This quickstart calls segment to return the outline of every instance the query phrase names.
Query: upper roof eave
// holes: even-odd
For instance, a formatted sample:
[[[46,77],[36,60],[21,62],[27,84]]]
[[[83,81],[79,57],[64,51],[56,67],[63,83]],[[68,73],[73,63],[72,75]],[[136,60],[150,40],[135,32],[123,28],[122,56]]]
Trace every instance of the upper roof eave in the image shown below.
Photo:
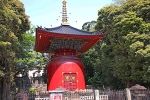
[[[100,32],[90,32],[78,29],[73,27],[69,25],[60,25],[60,26],[52,28],[46,28],[38,27],[35,29],[40,30],[53,33],[56,34],[67,34],[70,35],[68,34],[73,35],[102,35],[102,33]]]

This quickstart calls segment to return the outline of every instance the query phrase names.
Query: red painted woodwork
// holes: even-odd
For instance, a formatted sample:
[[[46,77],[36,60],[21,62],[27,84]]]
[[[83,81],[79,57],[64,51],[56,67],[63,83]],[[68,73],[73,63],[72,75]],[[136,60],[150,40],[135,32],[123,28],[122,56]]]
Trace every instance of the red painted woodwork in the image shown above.
[[[76,29],[72,27],[69,25],[61,25],[61,26],[54,28],[44,28],[38,27],[36,30],[36,37],[35,50],[38,52],[45,53],[49,53],[53,54],[51,57],[51,61],[47,66],[47,78],[48,80],[47,85],[47,89],[49,90],[53,90],[61,86],[69,90],[84,89],[85,89],[84,69],[84,65],[83,64],[80,60],[78,56],[79,55],[83,53],[89,49],[96,43],[101,39],[102,39],[104,35],[100,33],[99,34],[92,32],[86,32],[82,30]]]
[[[69,34],[61,34],[49,32],[42,30],[38,30],[37,28],[36,33],[36,43],[35,48],[37,52],[41,52],[46,53],[48,52],[49,54],[49,50],[48,49],[51,43],[50,40],[52,38],[59,38],[74,39],[85,39],[86,41],[87,42],[83,45],[82,46],[78,51],[79,53],[83,53],[87,51],[89,49],[96,43],[101,39],[102,39],[104,35],[103,34],[95,35],[89,35],[91,36],[87,35],[83,35]]]
[[[70,90],[83,89],[85,89],[85,85],[84,72],[84,66],[83,64],[76,55],[75,51],[73,50],[67,49],[64,49],[56,51],[55,55],[52,57],[52,61],[48,64],[47,74],[48,80],[48,84],[47,86],[48,90],[53,90],[61,86],[62,87],[63,87]]]
[[[76,90],[77,88],[77,81],[78,83],[77,77],[77,73],[65,73],[63,74],[64,78],[64,88],[65,88],[69,90]]]

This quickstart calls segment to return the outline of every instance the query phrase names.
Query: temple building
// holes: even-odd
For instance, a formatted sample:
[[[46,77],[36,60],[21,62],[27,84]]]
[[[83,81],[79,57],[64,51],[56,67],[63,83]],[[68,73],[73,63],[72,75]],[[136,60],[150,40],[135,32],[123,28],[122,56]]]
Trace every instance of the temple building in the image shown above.
[[[54,90],[60,86],[69,90],[84,89],[85,89],[84,67],[84,65],[80,60],[79,55],[87,51],[88,50],[101,39],[103,38],[103,34],[99,32],[89,32],[81,30],[78,29],[73,27],[68,24],[67,15],[66,2],[67,1],[63,0],[62,5],[62,23],[60,26],[52,28],[47,28],[37,27],[36,30],[36,41],[35,50],[38,52],[45,53],[49,53],[53,56],[51,56],[49,64],[47,66],[47,90]]]

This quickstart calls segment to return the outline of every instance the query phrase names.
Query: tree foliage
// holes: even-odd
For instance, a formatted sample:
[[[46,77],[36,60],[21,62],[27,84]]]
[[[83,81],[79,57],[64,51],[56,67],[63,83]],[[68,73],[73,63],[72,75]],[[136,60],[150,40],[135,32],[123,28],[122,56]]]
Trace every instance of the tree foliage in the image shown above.
[[[85,68],[85,74],[86,84],[89,85],[93,85],[93,86],[98,88],[99,87],[108,87],[116,89],[117,87],[117,89],[125,87],[124,86],[124,84],[117,78],[113,76],[112,72],[110,72],[111,70],[111,68],[106,67],[108,68],[103,67],[104,65],[108,66],[109,60],[107,59],[108,60],[104,59],[106,60],[101,59],[103,55],[102,54],[102,50],[104,45],[105,47],[105,43],[102,43],[100,40],[98,43],[89,50],[82,55],[81,54],[81,59],[84,64]],[[96,21],[90,21],[92,22],[87,22],[83,24],[82,29],[83,27],[83,30],[87,31],[91,31],[91,28],[93,32],[94,30],[94,28],[96,24]]]
[[[45,59],[41,53],[34,51],[35,41],[35,35],[34,37],[35,31],[35,26],[31,26],[30,30],[25,33],[27,34],[23,34],[21,35],[22,37],[22,42],[21,40],[18,44],[18,55],[16,56],[17,58],[17,63],[19,67],[20,68],[22,69],[23,67],[28,66],[28,69],[43,69],[41,68],[45,66]]]
[[[25,33],[29,28],[29,22],[28,17],[25,13],[25,10],[22,3],[18,0],[0,0],[0,36],[0,72],[0,77],[1,83],[0,85],[2,89],[1,90],[2,100],[10,100],[10,86],[13,79],[14,72],[16,68],[15,63],[15,54],[17,47],[18,40],[20,40],[21,34]]]
[[[102,66],[111,70],[109,71],[113,73],[111,74],[117,78],[122,80],[122,82],[126,83],[127,87],[131,87],[130,86],[135,84],[136,83],[141,83],[146,82],[144,83],[149,83],[149,63],[150,65],[149,58],[149,50],[150,40],[149,42],[150,36],[150,16],[148,11],[150,10],[150,4],[149,0],[127,0],[127,1],[118,6],[113,4],[114,5],[107,6],[99,10],[98,15],[97,23],[95,27],[96,31],[103,31],[105,35],[103,42],[105,45],[102,49],[101,59],[104,61],[108,61],[108,64]]]
[[[93,21],[89,22],[85,22],[82,26],[82,30],[86,31],[90,31],[91,32],[95,31],[94,26],[95,28],[96,22],[97,21]]]
[[[93,62],[97,62],[97,60],[99,60],[97,55],[96,54],[95,48],[91,48],[91,49],[82,55],[81,56],[81,60],[84,64],[85,68],[85,74],[86,84],[90,85],[93,84],[93,79],[92,79],[94,76],[95,66],[96,68],[97,63],[93,63]]]

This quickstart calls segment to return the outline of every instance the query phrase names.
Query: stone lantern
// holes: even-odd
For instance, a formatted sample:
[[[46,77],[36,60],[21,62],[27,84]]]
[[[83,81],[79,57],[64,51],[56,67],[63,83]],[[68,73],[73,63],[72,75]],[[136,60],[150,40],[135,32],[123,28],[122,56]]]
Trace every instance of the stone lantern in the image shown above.
[[[142,100],[142,97],[143,99],[146,95],[144,92],[144,90],[148,89],[146,88],[145,87],[138,84],[135,85],[130,88],[130,89],[133,97],[137,99],[138,100]]]

